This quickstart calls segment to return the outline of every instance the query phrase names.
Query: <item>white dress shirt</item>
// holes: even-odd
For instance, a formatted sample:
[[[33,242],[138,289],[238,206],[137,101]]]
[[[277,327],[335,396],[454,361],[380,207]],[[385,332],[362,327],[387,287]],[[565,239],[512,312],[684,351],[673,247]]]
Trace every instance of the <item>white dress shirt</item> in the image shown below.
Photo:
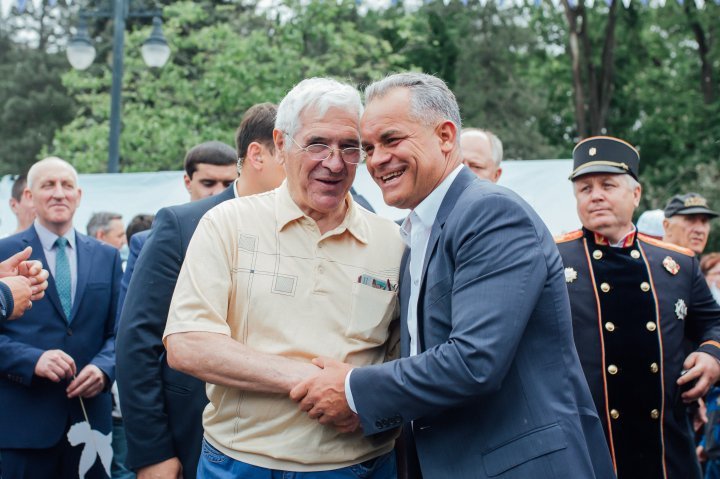
[[[407,325],[410,338],[410,356],[418,354],[417,327],[417,315],[419,294],[423,265],[427,247],[433,225],[440,207],[451,185],[463,167],[462,163],[454,169],[425,199],[414,208],[402,224],[400,232],[403,239],[410,248],[409,270],[411,283],[407,317]],[[350,370],[345,379],[345,392],[347,401],[350,408],[357,414],[350,386]]]

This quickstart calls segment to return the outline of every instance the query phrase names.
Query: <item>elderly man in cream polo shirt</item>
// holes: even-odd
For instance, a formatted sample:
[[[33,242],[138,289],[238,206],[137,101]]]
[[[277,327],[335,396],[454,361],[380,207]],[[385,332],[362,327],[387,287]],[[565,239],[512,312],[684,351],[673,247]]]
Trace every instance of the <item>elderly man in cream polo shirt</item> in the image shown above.
[[[324,426],[306,416],[288,396],[290,389],[304,379],[319,373],[322,362],[311,363],[314,357],[328,357],[358,365],[378,364],[387,360],[398,341],[394,321],[398,317],[397,284],[403,245],[397,225],[358,206],[349,193],[358,165],[364,158],[358,129],[362,106],[357,89],[330,79],[314,78],[298,83],[280,103],[273,135],[279,159],[286,169],[287,181],[271,192],[229,201],[210,210],[200,222],[189,247],[173,297],[164,338],[170,366],[206,381],[210,402],[204,412],[204,441],[197,477],[229,477],[258,478],[284,477],[290,471],[295,479],[395,478],[394,433],[366,438],[358,428],[358,418],[352,413],[336,427]]]

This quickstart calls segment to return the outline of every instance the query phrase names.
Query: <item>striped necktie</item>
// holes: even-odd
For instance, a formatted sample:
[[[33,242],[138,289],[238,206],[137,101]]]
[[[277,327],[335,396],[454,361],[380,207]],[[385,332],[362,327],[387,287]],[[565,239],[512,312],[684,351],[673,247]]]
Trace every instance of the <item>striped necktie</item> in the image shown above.
[[[55,270],[55,282],[65,316],[69,324],[72,307],[71,284],[71,274],[69,262],[66,250],[69,241],[63,237],[58,237],[54,243],[57,248]]]

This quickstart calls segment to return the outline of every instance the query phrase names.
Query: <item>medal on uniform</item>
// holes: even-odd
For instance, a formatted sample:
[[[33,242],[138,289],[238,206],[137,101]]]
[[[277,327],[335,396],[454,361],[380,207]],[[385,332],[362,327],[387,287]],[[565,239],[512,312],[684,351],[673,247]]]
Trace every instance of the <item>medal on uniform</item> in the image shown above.
[[[675,275],[679,272],[680,268],[680,266],[674,259],[669,256],[666,256],[663,261],[662,263],[664,267],[670,274]]]
[[[568,267],[564,269],[565,279],[566,283],[571,283],[575,280],[577,279],[578,275],[576,271],[571,267]]]
[[[675,312],[679,320],[684,320],[687,314],[687,308],[686,304],[683,299],[678,299],[678,300],[675,304]]]

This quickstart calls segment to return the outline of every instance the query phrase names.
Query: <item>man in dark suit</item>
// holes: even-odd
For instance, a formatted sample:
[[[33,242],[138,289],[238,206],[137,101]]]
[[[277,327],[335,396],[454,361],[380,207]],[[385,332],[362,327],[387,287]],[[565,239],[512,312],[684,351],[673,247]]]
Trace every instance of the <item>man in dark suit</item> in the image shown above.
[[[47,158],[32,166],[28,174],[28,186],[24,193],[32,199],[37,215],[35,222],[29,229],[0,241],[0,258],[32,246],[32,259],[39,260],[50,273],[47,300],[36,302],[21,320],[5,324],[0,334],[0,449],[3,462],[3,478],[77,478],[81,451],[86,447],[96,447],[106,453],[102,436],[87,434],[87,444],[73,446],[66,436],[72,425],[88,420],[91,429],[108,438],[111,430],[111,402],[109,387],[114,378],[115,360],[115,316],[121,273],[120,257],[117,250],[79,233],[73,227],[73,216],[81,197],[76,170],[60,158]],[[93,455],[94,464],[84,477],[106,477],[106,464]]]
[[[692,431],[687,414],[687,404],[703,396],[720,377],[720,307],[713,299],[693,251],[637,233],[631,218],[640,201],[642,189],[638,180],[640,159],[637,150],[623,140],[610,137],[591,137],[580,142],[573,151],[574,169],[570,176],[577,202],[577,209],[583,228],[557,239],[565,270],[565,276],[571,304],[574,337],[584,372],[600,416],[619,479],[698,479],[702,476],[696,457]],[[688,199],[688,214],[715,214],[695,198],[682,198],[681,206]]]
[[[118,334],[118,387],[128,443],[128,465],[137,471],[139,479],[145,477],[194,478],[200,453],[203,431],[201,414],[207,402],[204,382],[168,367],[162,340],[171,298],[188,245],[200,219],[208,210],[224,201],[269,190],[278,186],[284,177],[284,168],[275,160],[272,134],[276,111],[276,105],[265,103],[253,106],[246,113],[236,134],[237,164],[241,174],[233,184],[219,194],[186,204],[162,209],[158,212],[149,236],[134,267],[121,315]]]
[[[357,369],[326,359],[315,360],[325,371],[299,385],[290,393],[319,422],[346,421],[352,408],[358,414],[365,434],[375,434],[407,423],[409,446],[407,462],[409,477],[444,478],[614,478],[602,430],[572,342],[570,311],[560,257],[547,229],[532,209],[513,192],[479,179],[462,164],[459,144],[460,114],[453,94],[440,79],[422,73],[403,73],[376,82],[366,90],[366,109],[360,126],[370,172],[382,190],[386,204],[413,210],[402,226],[410,250],[401,278],[401,360]]]

